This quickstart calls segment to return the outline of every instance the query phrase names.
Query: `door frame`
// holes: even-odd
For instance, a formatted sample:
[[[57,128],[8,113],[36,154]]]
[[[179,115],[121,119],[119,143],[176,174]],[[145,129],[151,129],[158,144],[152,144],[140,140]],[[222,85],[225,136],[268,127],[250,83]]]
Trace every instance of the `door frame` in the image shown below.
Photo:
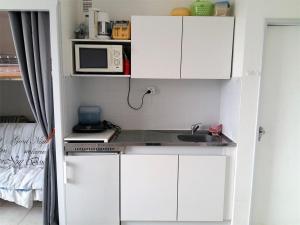
[[[263,56],[262,61],[262,71],[260,76],[262,77],[264,73],[264,58],[266,47],[265,48],[266,39],[266,35],[268,27],[275,26],[299,26],[300,28],[300,19],[296,18],[269,18],[265,19],[264,29],[264,33],[262,55]],[[251,225],[253,224],[253,207],[254,197],[253,199],[254,193],[254,187],[255,179],[254,179],[256,164],[256,152],[258,148],[258,139],[259,131],[258,133],[259,125],[260,110],[261,104],[261,97],[262,99],[261,92],[261,84],[260,82],[259,93],[258,109],[256,121],[257,122],[256,127],[255,149],[254,152],[254,160],[252,178],[252,184],[251,199],[251,203],[249,223]]]
[[[63,134],[62,113],[62,103],[61,94],[62,90],[61,85],[62,85],[61,66],[61,44],[60,21],[60,4],[59,0],[25,0],[11,0],[6,2],[0,6],[0,11],[49,11],[50,27],[51,57],[52,61],[52,69],[53,89],[54,111],[55,134],[56,144],[56,156],[57,178],[58,202],[59,220],[59,224],[64,225],[66,224],[65,217],[65,190],[63,176],[64,145],[63,140]]]

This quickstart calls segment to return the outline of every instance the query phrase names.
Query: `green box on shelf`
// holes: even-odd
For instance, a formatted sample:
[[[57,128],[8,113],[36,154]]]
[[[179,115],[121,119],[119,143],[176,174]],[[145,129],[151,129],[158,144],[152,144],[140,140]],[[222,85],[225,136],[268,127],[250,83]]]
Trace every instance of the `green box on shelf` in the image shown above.
[[[213,15],[213,10],[214,6],[212,2],[208,0],[196,0],[192,3],[191,8],[192,16],[209,16]]]

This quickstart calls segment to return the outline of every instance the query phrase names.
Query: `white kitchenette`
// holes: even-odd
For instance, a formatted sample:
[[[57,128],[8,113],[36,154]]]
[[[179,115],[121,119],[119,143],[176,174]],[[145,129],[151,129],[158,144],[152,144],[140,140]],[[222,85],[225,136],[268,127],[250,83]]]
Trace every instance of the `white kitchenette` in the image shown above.
[[[233,155],[236,144],[224,136],[220,137],[214,142],[184,142],[177,139],[178,135],[182,134],[189,135],[187,131],[159,131],[123,130],[108,143],[102,143],[89,140],[79,142],[71,137],[65,138],[65,176],[67,224],[106,224],[117,225],[120,221],[128,223],[136,221],[143,222],[205,222],[209,221],[216,222],[223,221],[230,217],[232,203],[228,197],[232,195],[233,187],[230,181],[233,174]],[[208,135],[203,133],[198,135]]]
[[[169,224],[231,224],[233,211],[234,196],[235,159],[237,146],[238,116],[241,81],[237,79],[231,79],[234,26],[235,20],[233,16],[216,17],[164,16],[154,10],[152,14],[135,11],[119,13],[113,4],[108,9],[111,18],[131,20],[131,40],[75,39],[71,29],[81,20],[70,9],[70,4],[65,3],[61,6],[66,19],[62,25],[63,60],[64,112],[64,137],[63,168],[66,224],[77,225],[119,225],[149,224],[154,225]],[[100,135],[96,139],[94,134],[74,135],[74,127],[78,122],[78,110],[82,106],[100,106],[101,119],[110,121],[118,126],[114,134],[104,138]],[[104,56],[108,61],[113,57],[113,64],[102,70],[99,63],[89,59],[88,54],[101,54],[100,48],[104,49],[112,56]],[[130,61],[130,72],[118,72],[118,58],[120,54],[126,55]],[[207,128],[217,124],[223,124],[223,132],[215,138]],[[109,3],[100,1],[95,6],[108,7]],[[194,124],[200,124],[193,134],[190,127]],[[116,53],[117,46],[122,46],[123,52]],[[94,68],[99,67],[98,73]],[[124,68],[125,59],[122,63]]]

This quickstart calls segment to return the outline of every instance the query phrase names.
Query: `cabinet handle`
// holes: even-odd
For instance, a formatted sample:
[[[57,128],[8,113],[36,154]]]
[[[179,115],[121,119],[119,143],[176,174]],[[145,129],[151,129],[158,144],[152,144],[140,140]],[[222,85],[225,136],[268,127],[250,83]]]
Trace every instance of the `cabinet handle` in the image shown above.
[[[67,184],[68,183],[67,172],[67,163],[68,162],[64,161],[63,166],[63,170],[64,180],[64,184]]]

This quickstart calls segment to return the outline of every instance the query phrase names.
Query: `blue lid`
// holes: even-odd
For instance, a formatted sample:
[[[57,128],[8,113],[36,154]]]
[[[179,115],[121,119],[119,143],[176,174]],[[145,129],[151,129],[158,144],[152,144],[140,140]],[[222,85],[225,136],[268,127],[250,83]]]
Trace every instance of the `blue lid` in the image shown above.
[[[88,125],[99,124],[101,121],[101,108],[98,106],[80,106],[78,110],[78,112],[79,124]]]

